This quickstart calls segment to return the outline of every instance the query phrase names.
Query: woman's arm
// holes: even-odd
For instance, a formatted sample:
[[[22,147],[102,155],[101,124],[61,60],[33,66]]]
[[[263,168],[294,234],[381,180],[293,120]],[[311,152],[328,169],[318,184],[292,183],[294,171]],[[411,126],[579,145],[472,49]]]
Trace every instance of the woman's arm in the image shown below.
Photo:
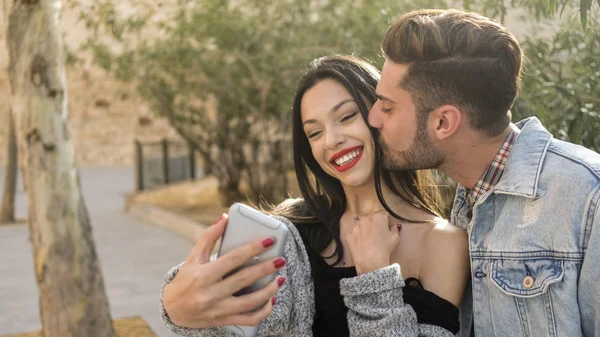
[[[346,304],[349,309],[348,316],[350,335],[354,337],[379,336],[385,337],[454,336],[452,332],[442,327],[429,324],[419,324],[414,308],[404,302],[403,291],[405,285],[400,266],[396,264],[377,269],[372,268],[386,262],[382,257],[379,262],[376,258],[391,250],[383,245],[388,237],[395,234],[393,227],[387,227],[386,223],[374,217],[369,227],[356,228],[348,240],[354,261],[364,272],[353,278],[343,279],[340,283],[340,288]],[[468,244],[465,232],[447,224],[434,227],[427,236],[422,255],[424,269],[421,280],[425,289],[456,306],[460,304],[469,275],[469,263]],[[441,316],[457,315],[455,311]]]
[[[259,331],[259,336],[280,336],[288,327],[287,321],[289,321],[289,311],[292,300],[288,283],[286,280],[277,294],[276,301],[267,317],[252,325],[261,324]],[[200,328],[191,328],[180,326],[172,322],[167,312],[164,307],[162,299],[164,292],[161,292],[160,314],[165,325],[172,331],[180,336],[199,337],[237,337],[237,335],[221,326]],[[183,263],[170,270],[165,279],[163,289],[167,285],[174,279]],[[287,281],[288,275],[287,268],[284,268],[277,272],[278,277],[284,277]],[[271,304],[268,303],[264,306],[270,306]]]
[[[223,215],[216,223],[205,231],[184,262],[170,271],[162,288],[160,309],[162,317],[168,327],[182,336],[229,336],[224,330],[207,332],[200,329],[229,325],[256,325],[269,315],[273,308],[271,299],[278,292],[282,278],[278,277],[262,289],[252,293],[235,297],[235,293],[267,275],[275,273],[284,266],[279,262],[282,258],[274,258],[256,265],[246,268],[226,277],[231,272],[249,260],[272,247],[274,243],[273,238],[263,238],[233,250],[211,262],[210,255],[216,242],[223,234],[227,221],[227,216]],[[250,312],[258,307],[257,311]]]
[[[273,310],[266,318],[258,320],[260,324],[258,336],[264,337],[271,336],[310,336],[301,332],[307,330],[305,326],[307,321],[312,319],[314,304],[310,274],[310,267],[297,230],[284,218],[279,219],[285,221],[291,231],[286,244],[284,256],[287,262],[286,266],[278,271],[276,280],[282,277],[286,280],[277,293],[275,306],[271,306],[271,301],[264,306]],[[161,316],[166,326],[172,331],[182,336],[203,337],[232,337],[237,336],[225,328],[215,325],[224,325],[212,321],[213,327],[205,327],[191,328],[178,325],[173,322],[163,304],[164,292],[161,296],[161,304],[160,308]],[[174,280],[183,264],[172,269],[167,275],[163,289]],[[203,314],[210,314],[208,311]],[[215,263],[219,260],[211,262]],[[189,314],[193,314],[190,310]]]
[[[165,287],[169,285],[177,275],[179,271],[184,264],[183,262],[170,270],[167,274],[161,290],[160,313],[161,318],[166,327],[173,332],[180,336],[199,337],[236,337],[236,335],[222,327],[191,328],[175,324],[171,319],[164,306],[164,293]]]
[[[398,263],[393,265],[351,278],[341,280],[340,285],[341,293],[348,308],[348,323],[351,337],[415,337],[419,336],[440,337],[448,337],[455,336],[451,332],[438,326],[418,323],[416,313],[410,305],[404,303],[403,294],[404,281]]]
[[[460,305],[465,290],[470,277],[470,266],[469,245],[467,233],[463,230],[448,223],[436,226],[428,235],[426,239],[426,251],[423,257],[425,260],[422,281],[424,288],[434,293],[440,297],[450,302],[457,307]]]

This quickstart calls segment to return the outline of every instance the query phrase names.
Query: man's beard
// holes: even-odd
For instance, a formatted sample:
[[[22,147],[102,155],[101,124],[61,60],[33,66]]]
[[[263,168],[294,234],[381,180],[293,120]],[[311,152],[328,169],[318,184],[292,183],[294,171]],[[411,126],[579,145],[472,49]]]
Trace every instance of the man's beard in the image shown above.
[[[408,150],[398,151],[391,149],[389,145],[383,140],[381,136],[378,137],[378,142],[382,152],[382,167],[389,170],[396,171],[400,171],[437,168],[444,163],[444,159],[442,153],[434,147],[428,137],[426,130],[425,123],[418,123],[417,132],[411,146]]]

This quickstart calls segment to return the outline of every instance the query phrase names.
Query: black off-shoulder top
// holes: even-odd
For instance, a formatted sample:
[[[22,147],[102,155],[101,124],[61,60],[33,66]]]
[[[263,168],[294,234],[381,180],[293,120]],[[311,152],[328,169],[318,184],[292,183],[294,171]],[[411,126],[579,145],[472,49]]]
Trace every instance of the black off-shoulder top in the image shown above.
[[[346,317],[348,309],[344,303],[340,291],[339,283],[341,279],[357,276],[355,267],[331,267],[319,254],[309,253],[311,265],[315,267],[313,274],[315,293],[315,317],[312,329],[314,337],[322,337],[349,336],[349,330]],[[424,289],[420,281],[414,278],[410,278],[405,281],[403,292],[404,302],[412,307],[416,313],[418,323],[434,325],[444,328],[455,334],[459,331],[459,309],[451,303],[435,294]]]

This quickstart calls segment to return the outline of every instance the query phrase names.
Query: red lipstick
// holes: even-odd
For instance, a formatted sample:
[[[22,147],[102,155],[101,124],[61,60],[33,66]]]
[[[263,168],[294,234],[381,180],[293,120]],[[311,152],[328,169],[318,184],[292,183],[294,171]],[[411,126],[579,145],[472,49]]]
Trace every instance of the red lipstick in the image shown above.
[[[356,165],[362,156],[363,150],[362,152],[363,147],[361,144],[360,146],[356,146],[342,150],[335,154],[330,158],[330,162],[337,171],[343,172],[351,168]],[[360,151],[357,156],[341,166],[335,163],[335,159],[336,160],[356,150]]]

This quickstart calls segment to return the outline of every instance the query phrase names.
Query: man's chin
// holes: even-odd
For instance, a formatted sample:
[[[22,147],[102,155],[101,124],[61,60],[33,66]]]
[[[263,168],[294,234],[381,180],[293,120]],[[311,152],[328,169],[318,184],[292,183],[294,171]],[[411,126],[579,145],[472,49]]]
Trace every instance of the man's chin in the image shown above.
[[[382,163],[382,167],[387,170],[392,171],[405,171],[406,169],[406,165],[405,163],[401,163],[392,159],[388,157],[384,157],[384,159]]]

